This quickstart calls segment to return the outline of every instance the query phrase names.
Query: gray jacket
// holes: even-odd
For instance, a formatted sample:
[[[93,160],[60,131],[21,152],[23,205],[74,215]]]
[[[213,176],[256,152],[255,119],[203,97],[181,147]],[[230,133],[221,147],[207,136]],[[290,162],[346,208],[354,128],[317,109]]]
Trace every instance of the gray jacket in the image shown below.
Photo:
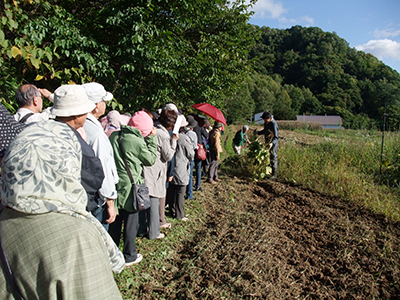
[[[171,183],[177,185],[188,185],[190,176],[190,163],[194,158],[195,153],[193,147],[192,142],[189,136],[185,134],[179,134],[179,139],[177,143],[177,147],[175,157],[175,161],[174,176]]]
[[[161,198],[166,196],[167,167],[167,163],[173,158],[176,150],[177,145],[177,141],[171,137],[169,133],[165,127],[160,123],[156,120],[155,126],[157,130],[156,135],[158,140],[157,143],[157,157],[156,161],[154,165],[150,167],[143,167],[143,176],[145,180],[145,185],[149,188],[149,192],[150,196],[157,198]]]

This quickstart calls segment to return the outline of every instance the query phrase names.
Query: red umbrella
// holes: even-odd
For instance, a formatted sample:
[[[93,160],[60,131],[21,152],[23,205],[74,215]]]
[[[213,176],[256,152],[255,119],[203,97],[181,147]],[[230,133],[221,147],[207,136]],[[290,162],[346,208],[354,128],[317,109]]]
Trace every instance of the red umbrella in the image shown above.
[[[197,104],[191,105],[191,106],[197,109],[203,113],[209,116],[213,119],[226,125],[226,121],[224,116],[220,110],[214,106],[208,103],[199,103],[201,104]]]

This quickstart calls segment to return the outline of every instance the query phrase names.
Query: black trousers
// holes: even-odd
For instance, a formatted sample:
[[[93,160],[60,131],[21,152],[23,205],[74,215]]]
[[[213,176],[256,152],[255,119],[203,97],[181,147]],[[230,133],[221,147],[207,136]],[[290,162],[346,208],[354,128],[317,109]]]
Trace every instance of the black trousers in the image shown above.
[[[185,194],[187,185],[178,185],[170,184],[167,195],[167,200],[170,207],[170,211],[171,217],[178,219],[183,219],[181,218],[185,217],[184,210]]]
[[[128,212],[124,210],[120,209],[115,221],[109,225],[109,233],[112,238],[117,246],[119,246],[121,236],[122,224],[124,222],[123,239],[123,252],[126,264],[136,260],[137,256],[135,240],[138,232],[139,226],[139,216],[138,212]]]

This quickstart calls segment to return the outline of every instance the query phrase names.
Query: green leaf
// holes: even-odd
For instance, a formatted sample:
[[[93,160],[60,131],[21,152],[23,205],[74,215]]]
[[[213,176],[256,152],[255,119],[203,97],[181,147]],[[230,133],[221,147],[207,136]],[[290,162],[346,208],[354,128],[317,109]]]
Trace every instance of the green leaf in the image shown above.
[[[14,45],[11,49],[12,57],[16,58],[16,57],[20,55],[21,57],[22,55],[22,53],[20,49],[15,46]]]
[[[13,16],[11,11],[7,9],[5,12],[6,15],[10,20]]]
[[[45,76],[41,75],[38,74],[35,79],[35,81],[39,81],[43,79],[44,77]]]
[[[53,59],[52,53],[47,51],[46,50],[45,54],[49,62],[51,63]]]
[[[38,69],[40,68],[41,60],[33,57],[30,57],[30,61],[35,68]]]
[[[9,23],[10,27],[15,29],[18,28],[18,23],[13,20],[14,19],[9,19]]]
[[[8,41],[6,40],[2,40],[4,41],[0,41],[0,46],[2,46],[4,48],[8,48]]]

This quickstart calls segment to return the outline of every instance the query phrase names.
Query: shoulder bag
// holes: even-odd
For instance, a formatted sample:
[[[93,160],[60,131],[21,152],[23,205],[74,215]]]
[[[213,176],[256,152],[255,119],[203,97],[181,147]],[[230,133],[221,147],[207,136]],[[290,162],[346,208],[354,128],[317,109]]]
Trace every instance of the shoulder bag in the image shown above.
[[[148,187],[143,184],[135,184],[131,171],[128,165],[124,151],[122,146],[122,142],[121,131],[119,133],[118,141],[120,149],[121,156],[124,162],[126,170],[130,179],[132,187],[131,189],[132,193],[132,205],[134,210],[136,211],[140,211],[148,209],[151,205]]]

